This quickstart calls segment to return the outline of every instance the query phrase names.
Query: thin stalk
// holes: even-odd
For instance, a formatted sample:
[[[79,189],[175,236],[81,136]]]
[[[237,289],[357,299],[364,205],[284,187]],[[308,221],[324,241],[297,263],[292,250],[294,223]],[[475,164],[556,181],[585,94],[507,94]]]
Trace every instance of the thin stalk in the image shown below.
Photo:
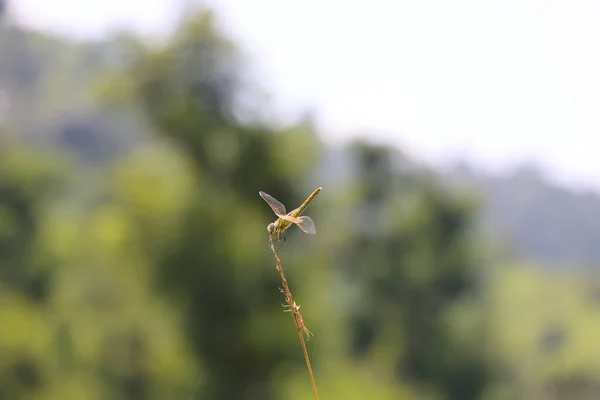
[[[305,325],[299,309],[300,307],[293,300],[292,295],[279,258],[273,243],[272,237],[269,237],[269,241],[271,249],[273,252],[277,267],[277,269],[280,274],[282,282],[282,287],[281,292],[285,295],[287,312],[292,312],[293,318],[302,348],[310,379],[315,399],[315,400],[319,399],[316,385],[309,358],[303,333],[309,338],[312,333],[308,329]]]

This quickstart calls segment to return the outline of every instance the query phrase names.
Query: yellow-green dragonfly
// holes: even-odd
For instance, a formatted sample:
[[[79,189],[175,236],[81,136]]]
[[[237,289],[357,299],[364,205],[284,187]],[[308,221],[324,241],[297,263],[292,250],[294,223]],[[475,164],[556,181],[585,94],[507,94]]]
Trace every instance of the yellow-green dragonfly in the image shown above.
[[[310,234],[316,234],[316,229],[314,223],[310,217],[301,215],[315,197],[322,189],[322,187],[317,187],[299,207],[288,213],[286,213],[286,209],[283,204],[268,194],[262,191],[258,193],[269,205],[278,218],[275,222],[269,224],[267,228],[269,234],[276,237],[278,241],[283,237],[283,242],[280,247],[281,248],[286,241],[285,230],[289,228],[292,224],[295,224],[303,231]]]

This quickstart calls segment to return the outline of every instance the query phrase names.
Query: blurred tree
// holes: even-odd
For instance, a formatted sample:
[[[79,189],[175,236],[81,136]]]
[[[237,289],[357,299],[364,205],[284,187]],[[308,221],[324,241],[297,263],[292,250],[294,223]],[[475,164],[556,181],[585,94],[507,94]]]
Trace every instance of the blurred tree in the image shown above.
[[[23,398],[44,384],[44,361],[40,362],[44,350],[41,341],[49,332],[42,320],[41,310],[47,305],[52,281],[52,259],[45,249],[41,239],[42,226],[51,196],[56,193],[60,179],[60,168],[53,158],[8,142],[0,131],[0,355],[0,398]]]
[[[477,399],[490,378],[483,350],[472,343],[482,343],[476,329],[454,326],[460,319],[456,318],[456,308],[463,300],[477,294],[476,268],[478,260],[474,256],[469,228],[473,212],[473,205],[444,192],[424,171],[401,173],[402,158],[384,147],[357,143],[354,148],[358,169],[359,197],[354,234],[342,264],[349,275],[360,289],[361,304],[352,311],[351,322],[353,336],[352,353],[361,358],[368,350],[382,346],[393,348],[400,377],[434,388],[444,398],[460,400]]]
[[[189,17],[164,49],[147,49],[136,57],[127,73],[112,82],[124,102],[128,101],[122,89],[129,88],[132,101],[141,103],[155,130],[170,142],[191,168],[192,200],[185,212],[180,228],[183,235],[168,248],[154,246],[151,236],[140,242],[157,263],[156,276],[159,284],[184,311],[186,329],[196,357],[209,376],[197,398],[210,399],[265,399],[276,398],[272,375],[283,360],[299,355],[293,325],[281,312],[278,276],[270,266],[274,263],[268,249],[265,222],[275,218],[258,196],[260,189],[275,193],[283,201],[301,198],[296,193],[311,166],[311,154],[316,146],[313,133],[299,126],[278,132],[257,121],[242,123],[238,117],[240,110],[239,95],[246,95],[241,77],[240,61],[234,47],[216,31],[210,12]],[[124,183],[120,187],[141,188],[142,180],[123,171],[117,174]],[[134,205],[136,201],[130,189],[123,193],[122,201]],[[138,224],[152,226],[151,215],[140,215]],[[150,235],[153,229],[144,229],[141,235]],[[155,196],[151,185],[147,196]]]
[[[148,273],[144,266],[153,262],[138,252],[130,216],[115,202],[108,199],[87,206],[66,183],[79,183],[68,181],[63,156],[46,151],[42,152],[4,141],[0,135],[0,352],[0,398],[79,399],[83,398],[146,399],[185,398],[194,391],[202,377],[186,353],[183,339],[177,330],[179,319],[148,290]],[[173,214],[158,208],[159,215],[176,219]]]
[[[60,178],[59,164],[51,157],[30,150],[10,145],[0,138],[0,198],[0,281],[7,286],[24,293],[32,299],[42,301],[46,298],[48,289],[50,272],[48,268],[51,263],[46,257],[39,241],[40,225],[50,196],[56,191]]]

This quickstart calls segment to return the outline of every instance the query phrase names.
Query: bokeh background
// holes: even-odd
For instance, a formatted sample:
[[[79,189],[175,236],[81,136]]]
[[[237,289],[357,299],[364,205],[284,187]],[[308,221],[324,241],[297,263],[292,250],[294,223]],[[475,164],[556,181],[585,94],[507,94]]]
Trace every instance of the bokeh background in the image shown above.
[[[291,315],[283,313],[279,278],[268,246],[266,226],[275,216],[257,193],[265,190],[292,209],[318,185],[324,188],[307,211],[318,227],[314,237],[292,227],[281,255],[294,296],[314,337],[308,343],[321,399],[543,400],[600,398],[600,215],[598,139],[600,94],[600,7],[593,1],[388,2],[194,1],[90,1],[0,0],[0,399],[216,399],[310,399],[312,392]]]

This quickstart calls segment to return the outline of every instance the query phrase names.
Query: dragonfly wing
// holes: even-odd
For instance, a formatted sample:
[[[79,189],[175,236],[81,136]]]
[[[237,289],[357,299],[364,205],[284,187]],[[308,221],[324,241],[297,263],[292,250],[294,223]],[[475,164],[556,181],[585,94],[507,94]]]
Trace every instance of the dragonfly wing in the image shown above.
[[[299,228],[305,232],[309,234],[315,234],[316,232],[316,228],[314,223],[310,217],[306,216],[301,216],[303,217],[297,218],[299,222],[294,221]]]
[[[268,194],[264,192],[260,191],[259,194],[269,205],[276,215],[280,217],[286,215],[286,209],[284,205],[280,202]]]

